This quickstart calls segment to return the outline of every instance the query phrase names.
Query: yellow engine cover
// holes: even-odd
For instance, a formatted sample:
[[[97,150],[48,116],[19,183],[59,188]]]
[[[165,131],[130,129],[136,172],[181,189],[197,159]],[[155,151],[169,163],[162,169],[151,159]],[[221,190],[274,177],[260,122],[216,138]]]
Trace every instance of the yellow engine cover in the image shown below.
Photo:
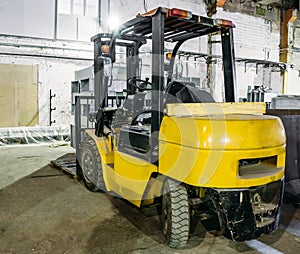
[[[285,153],[285,134],[283,126],[279,118],[270,116],[245,114],[233,114],[223,115],[196,116],[170,116],[164,117],[161,126],[159,137],[159,149],[160,153],[159,162],[159,172],[191,185],[206,187],[225,188],[238,188],[254,186],[281,179],[284,173]],[[270,167],[260,167],[263,171],[252,170],[247,170],[251,174],[239,175],[239,161],[258,158],[267,158],[275,156],[275,164]]]

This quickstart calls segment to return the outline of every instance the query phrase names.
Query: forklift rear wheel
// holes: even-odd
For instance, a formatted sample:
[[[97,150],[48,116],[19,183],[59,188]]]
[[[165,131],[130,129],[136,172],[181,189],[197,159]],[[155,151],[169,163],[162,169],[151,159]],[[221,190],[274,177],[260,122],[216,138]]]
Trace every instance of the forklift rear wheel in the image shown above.
[[[100,190],[105,191],[105,186],[103,178],[102,167],[102,165],[100,155],[96,145],[94,141],[90,139],[88,139],[82,144],[81,151],[81,172],[83,177],[82,178],[87,189],[93,192],[100,191]]]
[[[183,186],[170,179],[167,179],[164,184],[162,203],[162,228],[165,239],[169,246],[173,248],[182,248],[186,246],[189,236],[190,220],[189,207],[187,189]]]

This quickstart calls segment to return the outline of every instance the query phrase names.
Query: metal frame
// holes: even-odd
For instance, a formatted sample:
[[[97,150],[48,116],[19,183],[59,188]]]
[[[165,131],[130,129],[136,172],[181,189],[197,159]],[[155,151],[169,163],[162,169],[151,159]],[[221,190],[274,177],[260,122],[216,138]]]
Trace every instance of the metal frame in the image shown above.
[[[232,29],[224,28],[222,28],[221,31],[222,49],[223,61],[224,71],[223,69],[224,76],[225,94],[225,98],[226,102],[235,102],[236,100],[236,93],[235,95],[236,87],[236,77],[234,48],[233,41],[233,33]]]
[[[107,105],[107,85],[101,73],[104,67],[102,58],[100,56],[105,55],[111,58],[113,63],[115,60],[115,45],[126,46],[127,66],[127,81],[130,78],[138,78],[139,72],[139,48],[146,43],[146,39],[152,39],[152,112],[151,133],[151,162],[156,163],[158,159],[158,134],[163,115],[163,106],[164,74],[164,55],[165,51],[164,46],[165,41],[170,42],[177,42],[173,50],[170,65],[168,76],[168,81],[171,80],[175,56],[182,44],[187,40],[209,34],[220,32],[222,39],[223,62],[224,68],[225,98],[227,102],[234,102],[236,85],[235,76],[235,61],[232,28],[235,26],[228,22],[224,25],[216,24],[213,19],[192,14],[190,18],[186,19],[176,16],[170,14],[171,9],[159,7],[159,8],[130,20],[122,25],[120,29],[112,34],[99,34],[93,37],[94,47],[95,98],[95,110],[104,109]],[[128,95],[135,94],[137,89],[132,86],[127,82],[127,90]],[[108,54],[101,51],[103,45],[109,45],[111,52]]]
[[[214,20],[209,18],[194,15],[189,19],[183,19],[167,15],[169,9],[160,7],[153,12],[144,15],[140,15],[124,24],[118,32],[121,36],[129,36],[132,34],[139,34],[147,38],[152,40],[152,118],[151,128],[152,138],[152,162],[157,161],[158,132],[162,118],[163,104],[163,100],[162,96],[164,76],[164,41],[177,42],[173,50],[168,77],[169,82],[172,76],[174,60],[177,52],[182,44],[187,40],[212,33],[221,32],[222,40],[223,61],[224,69],[225,96],[226,102],[232,102],[236,101],[235,94],[236,87],[235,74],[235,61],[233,39],[232,27],[225,27],[214,25]]]
[[[158,12],[152,19],[152,109],[151,134],[155,134],[151,136],[151,162],[158,162],[158,135],[162,119],[163,105],[163,98],[162,94],[164,87],[164,31],[163,29],[165,25],[164,20],[165,12]]]
[[[91,39],[94,43],[94,83],[95,109],[96,109],[105,107],[105,103],[107,94],[107,88],[104,83],[103,80],[103,75],[101,75],[101,72],[103,72],[103,66],[104,68],[103,60],[100,58],[103,45],[107,45],[110,41],[112,37],[112,35],[103,33],[104,34],[99,34],[91,38]]]
[[[86,96],[78,95],[80,96],[75,96],[75,112],[74,116],[75,128],[75,140],[76,158],[76,168],[80,169],[79,158],[77,158],[80,154],[80,144],[84,141],[82,137],[86,130],[95,128],[93,127],[88,127],[89,125],[88,116],[87,119],[87,127],[83,128],[82,125],[81,105],[83,105],[81,101],[84,100],[93,100],[96,98],[93,96]]]
[[[50,126],[54,123],[56,123],[56,120],[53,120],[52,117],[52,111],[56,110],[56,107],[52,107],[52,100],[55,96],[56,98],[56,94],[53,94],[51,89],[50,88],[49,95],[49,126]]]

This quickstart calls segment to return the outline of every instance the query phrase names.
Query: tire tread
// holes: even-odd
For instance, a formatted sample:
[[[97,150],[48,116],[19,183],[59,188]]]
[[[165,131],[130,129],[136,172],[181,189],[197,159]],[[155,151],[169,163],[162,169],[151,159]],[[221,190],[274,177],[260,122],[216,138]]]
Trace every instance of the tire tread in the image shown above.
[[[82,171],[81,172],[82,177],[86,187],[87,187],[87,189],[93,192],[104,191],[106,190],[105,183],[103,178],[102,165],[101,158],[98,149],[94,140],[89,137],[88,136],[84,142],[83,142],[82,146],[82,150],[83,152],[83,149],[90,149],[97,165],[98,175],[96,183],[90,183],[86,182]],[[81,155],[80,156],[82,157],[82,153],[81,151]],[[80,162],[82,159],[82,158],[80,158]]]
[[[168,240],[166,239],[170,247],[175,248],[182,248],[186,246],[189,237],[190,219],[189,214],[189,210],[188,195],[185,186],[181,185],[170,179],[166,179],[166,184],[168,185],[170,198],[171,202],[170,207],[172,215],[169,223],[171,226],[171,233]]]

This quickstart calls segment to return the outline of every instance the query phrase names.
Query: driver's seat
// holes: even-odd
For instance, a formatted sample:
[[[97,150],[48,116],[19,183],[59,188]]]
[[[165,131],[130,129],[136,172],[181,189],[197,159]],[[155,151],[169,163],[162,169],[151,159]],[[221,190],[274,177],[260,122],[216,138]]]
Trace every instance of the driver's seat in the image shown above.
[[[189,85],[184,86],[179,92],[176,93],[176,98],[180,101],[178,102],[187,103],[208,103],[215,102],[211,94],[206,91],[198,89]]]
[[[203,90],[200,90],[196,88],[194,83],[190,82],[171,81],[168,85],[165,92],[165,102],[166,104],[175,103],[204,103],[215,102],[214,98],[207,92]]]
[[[142,92],[140,92],[136,93],[133,97],[132,106],[133,112],[139,112],[143,110],[145,105],[145,97],[146,93]]]

